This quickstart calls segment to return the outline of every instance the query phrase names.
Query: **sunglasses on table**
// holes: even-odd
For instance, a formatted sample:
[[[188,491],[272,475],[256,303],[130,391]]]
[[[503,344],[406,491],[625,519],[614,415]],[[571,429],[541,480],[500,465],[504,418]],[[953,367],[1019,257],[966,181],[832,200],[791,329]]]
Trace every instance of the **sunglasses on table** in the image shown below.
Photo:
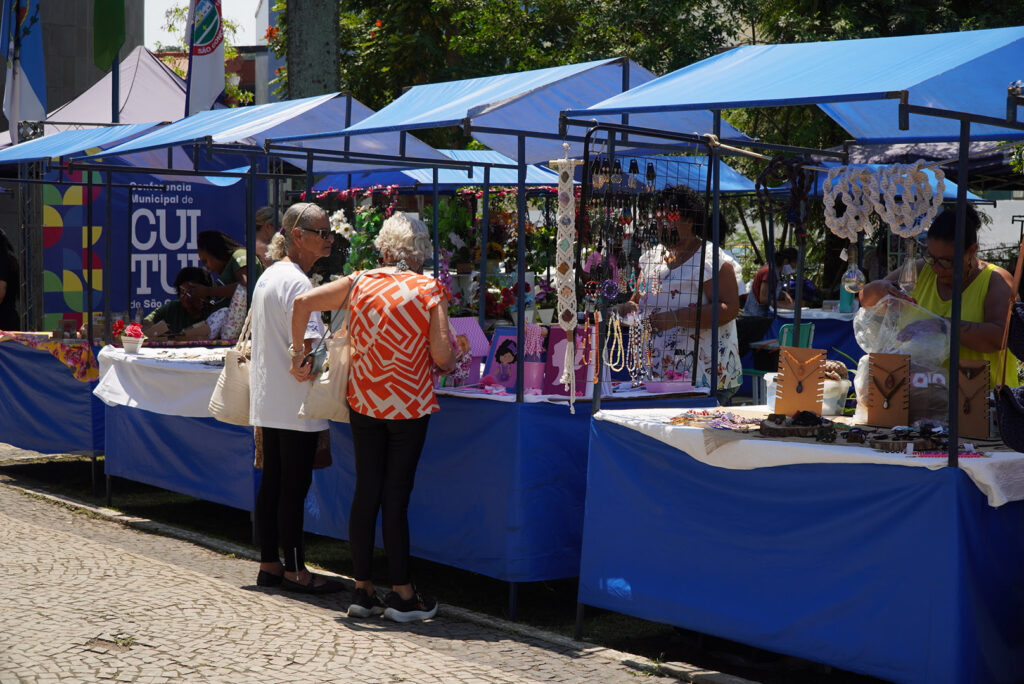
[[[317,234],[322,239],[326,241],[334,238],[334,233],[329,229],[317,229],[301,228],[301,230]]]

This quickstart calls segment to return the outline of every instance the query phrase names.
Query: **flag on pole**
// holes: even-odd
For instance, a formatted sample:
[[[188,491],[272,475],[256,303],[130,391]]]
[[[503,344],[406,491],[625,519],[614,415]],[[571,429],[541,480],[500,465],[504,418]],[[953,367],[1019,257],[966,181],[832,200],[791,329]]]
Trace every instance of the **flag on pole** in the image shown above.
[[[189,65],[186,86],[187,90],[185,116],[200,111],[210,109],[215,102],[224,92],[225,78],[223,16],[220,0],[190,0],[188,18],[186,26],[189,38]]]
[[[94,22],[93,26],[94,60],[95,65],[104,72],[110,69],[126,39],[125,18],[125,0],[94,0]]]
[[[18,123],[22,121],[38,121],[46,118],[46,90],[40,10],[40,0],[3,0],[0,22],[0,53],[6,58],[6,77],[3,110],[9,122],[12,142],[19,142]]]

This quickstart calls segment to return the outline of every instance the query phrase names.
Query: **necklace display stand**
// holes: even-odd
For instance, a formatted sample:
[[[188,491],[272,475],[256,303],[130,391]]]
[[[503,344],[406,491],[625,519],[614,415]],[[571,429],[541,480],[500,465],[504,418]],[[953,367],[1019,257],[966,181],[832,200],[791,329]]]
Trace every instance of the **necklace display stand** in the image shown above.
[[[867,424],[888,427],[907,425],[909,420],[910,355],[871,353],[869,355],[867,393],[865,404],[867,408]]]
[[[800,411],[808,411],[821,416],[825,375],[824,364],[827,355],[825,350],[790,347],[779,347],[779,372],[775,406],[776,413],[791,416]]]
[[[988,360],[964,360],[959,363],[958,431],[961,436],[985,439],[990,438],[990,410],[988,396],[990,376],[990,365]]]

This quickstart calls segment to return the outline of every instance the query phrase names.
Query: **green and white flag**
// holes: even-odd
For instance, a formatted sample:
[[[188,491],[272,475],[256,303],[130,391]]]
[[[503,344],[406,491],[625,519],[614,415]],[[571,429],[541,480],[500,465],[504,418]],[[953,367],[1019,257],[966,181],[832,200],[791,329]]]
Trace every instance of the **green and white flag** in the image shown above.
[[[187,77],[187,92],[185,116],[196,112],[210,109],[224,91],[225,77],[223,15],[221,0],[190,0],[188,19],[186,24],[189,40],[189,65]]]

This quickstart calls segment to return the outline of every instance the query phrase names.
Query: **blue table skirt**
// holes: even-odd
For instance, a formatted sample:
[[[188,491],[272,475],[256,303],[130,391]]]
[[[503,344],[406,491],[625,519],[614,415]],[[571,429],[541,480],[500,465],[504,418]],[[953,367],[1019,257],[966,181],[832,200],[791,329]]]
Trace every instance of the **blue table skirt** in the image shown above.
[[[695,630],[897,682],[1020,682],[1024,676],[1024,501],[992,508],[962,470],[872,465],[798,465],[741,471],[715,468],[633,430],[597,420],[592,424],[579,591],[581,603]]]
[[[412,555],[507,581],[536,581],[576,576],[578,572],[586,474],[590,403],[580,401],[573,416],[565,404],[517,404],[440,396],[441,411],[432,416],[411,499],[409,513]],[[314,473],[312,506],[307,502],[306,530],[347,540],[349,512],[356,477],[349,425],[331,423],[332,467]],[[707,398],[648,401],[645,406],[708,406]],[[640,403],[607,402],[604,407],[629,408]]]
[[[259,474],[253,467],[254,445],[251,427],[234,426],[208,418],[170,416],[122,406],[105,406],[107,430],[105,473],[248,511],[253,511]]]
[[[0,342],[0,395],[3,399],[0,415],[0,440],[20,448],[47,453],[82,453],[91,454],[104,448],[103,403],[91,393],[98,383],[75,380],[71,370],[46,350],[39,350],[17,342]]]

